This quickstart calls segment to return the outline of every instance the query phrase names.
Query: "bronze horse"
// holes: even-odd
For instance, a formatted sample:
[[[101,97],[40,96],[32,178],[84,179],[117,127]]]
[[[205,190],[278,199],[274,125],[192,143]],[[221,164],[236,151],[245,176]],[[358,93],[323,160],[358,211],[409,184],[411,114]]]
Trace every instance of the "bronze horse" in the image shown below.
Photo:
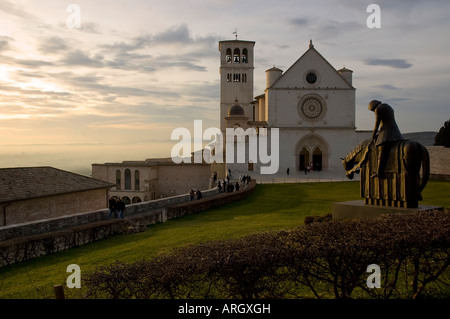
[[[346,175],[349,179],[353,179],[355,173],[361,172],[360,184],[361,196],[364,199],[366,204],[397,207],[418,208],[418,201],[422,200],[421,192],[428,182],[430,170],[429,154],[426,148],[416,141],[402,140],[393,143],[391,147],[388,160],[383,178],[376,177],[370,178],[371,174],[376,173],[377,163],[377,150],[372,139],[366,139],[352,150],[343,160],[343,164],[346,171]],[[422,176],[420,176],[420,169],[422,166]]]

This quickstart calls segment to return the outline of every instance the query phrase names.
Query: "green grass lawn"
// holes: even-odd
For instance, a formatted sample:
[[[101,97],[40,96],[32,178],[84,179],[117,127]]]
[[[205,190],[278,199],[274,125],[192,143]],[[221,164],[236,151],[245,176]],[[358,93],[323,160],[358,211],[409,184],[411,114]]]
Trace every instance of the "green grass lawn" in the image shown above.
[[[359,199],[359,182],[337,182],[333,183],[272,184],[257,185],[253,193],[243,200],[218,208],[151,226],[144,232],[127,235],[118,235],[108,239],[15,265],[0,268],[0,298],[53,298],[53,285],[64,284],[69,274],[65,271],[69,264],[78,264],[81,268],[81,275],[101,265],[108,265],[116,260],[128,262],[151,258],[157,254],[188,244],[239,237],[258,232],[293,228],[302,225],[306,216],[317,215],[325,215],[331,212],[332,203],[335,202]],[[450,208],[450,182],[430,181],[423,193],[423,204],[438,205]],[[68,297],[74,297],[78,289],[66,290]]]

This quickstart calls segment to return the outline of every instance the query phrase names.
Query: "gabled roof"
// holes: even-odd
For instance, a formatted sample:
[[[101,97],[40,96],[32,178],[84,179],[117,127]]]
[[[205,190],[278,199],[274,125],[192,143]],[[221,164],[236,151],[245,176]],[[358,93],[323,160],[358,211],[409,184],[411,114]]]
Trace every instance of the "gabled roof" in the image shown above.
[[[193,166],[205,165],[205,163],[183,163],[185,162],[179,163],[175,163],[172,157],[166,158],[153,158],[142,160],[133,160],[118,162],[96,163],[92,164],[92,166],[106,166],[131,168],[134,167],[142,167],[173,166],[190,166],[195,165]]]
[[[328,66],[332,68],[341,79],[347,84],[349,88],[353,88],[354,90],[354,87],[347,82],[342,76],[320,53],[316,50],[312,44],[312,40],[310,43],[309,49],[295,62],[276,80],[272,84],[269,88],[271,88],[275,86],[285,75],[289,73],[289,71],[295,67],[295,65],[299,63],[305,55],[312,51],[318,55]],[[354,71],[348,70],[349,71],[353,72]]]
[[[0,203],[4,203],[49,196],[58,195],[77,192],[98,189],[109,188],[116,185],[110,183],[58,169],[51,167],[20,167],[16,168],[4,168],[0,169]]]

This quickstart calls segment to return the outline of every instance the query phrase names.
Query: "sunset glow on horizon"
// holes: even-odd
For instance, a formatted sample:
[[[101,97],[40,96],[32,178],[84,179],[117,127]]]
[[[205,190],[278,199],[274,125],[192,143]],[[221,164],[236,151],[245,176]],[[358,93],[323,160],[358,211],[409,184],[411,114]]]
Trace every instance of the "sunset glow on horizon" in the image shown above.
[[[388,103],[394,107],[401,132],[437,131],[449,117],[450,41],[446,33],[449,28],[450,2],[441,0],[427,1],[378,1],[381,11],[381,29],[371,29],[366,26],[368,0],[360,2],[330,0],[318,3],[294,1],[230,1],[208,0],[188,1],[75,1],[80,9],[80,28],[69,28],[67,21],[71,14],[67,9],[72,2],[49,0],[0,0],[0,146],[0,167],[23,165],[51,164],[63,145],[90,145],[85,149],[79,148],[85,166],[89,162],[170,156],[172,130],[178,127],[191,128],[195,119],[203,120],[205,127],[219,127],[219,60],[218,41],[232,39],[236,28],[239,39],[255,41],[254,95],[263,94],[265,87],[265,70],[275,65],[285,71],[307,50],[311,38],[316,48],[337,70],[345,66],[353,71],[353,84],[356,89],[356,129],[369,130],[373,129],[373,116],[367,112],[367,102],[375,98]],[[46,145],[39,152],[29,145]],[[73,160],[75,155],[67,154]]]

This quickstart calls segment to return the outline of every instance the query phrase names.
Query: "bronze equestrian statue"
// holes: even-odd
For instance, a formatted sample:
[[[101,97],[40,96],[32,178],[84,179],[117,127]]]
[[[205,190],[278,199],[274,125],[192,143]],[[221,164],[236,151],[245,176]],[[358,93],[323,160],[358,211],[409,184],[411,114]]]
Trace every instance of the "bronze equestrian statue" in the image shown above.
[[[426,148],[416,141],[405,140],[401,134],[396,124],[392,107],[374,99],[369,104],[369,110],[373,111],[376,117],[375,126],[372,135],[372,139],[367,139],[354,148],[346,157],[343,162],[347,177],[353,179],[354,173],[361,172],[360,185],[361,195],[364,199],[366,204],[385,206],[413,208],[418,208],[418,201],[422,200],[421,192],[428,182],[430,169],[429,154]],[[419,173],[422,166],[422,177]]]
[[[404,139],[396,123],[394,115],[394,111],[391,106],[388,105],[377,100],[372,100],[369,104],[368,108],[375,113],[375,126],[372,135],[372,139],[375,140],[375,144],[377,148],[378,160],[377,167],[377,171],[371,175],[371,178],[379,176],[377,177],[383,178],[383,174],[389,154],[389,150],[393,142],[399,141]],[[380,130],[378,134],[377,133],[379,126]]]

